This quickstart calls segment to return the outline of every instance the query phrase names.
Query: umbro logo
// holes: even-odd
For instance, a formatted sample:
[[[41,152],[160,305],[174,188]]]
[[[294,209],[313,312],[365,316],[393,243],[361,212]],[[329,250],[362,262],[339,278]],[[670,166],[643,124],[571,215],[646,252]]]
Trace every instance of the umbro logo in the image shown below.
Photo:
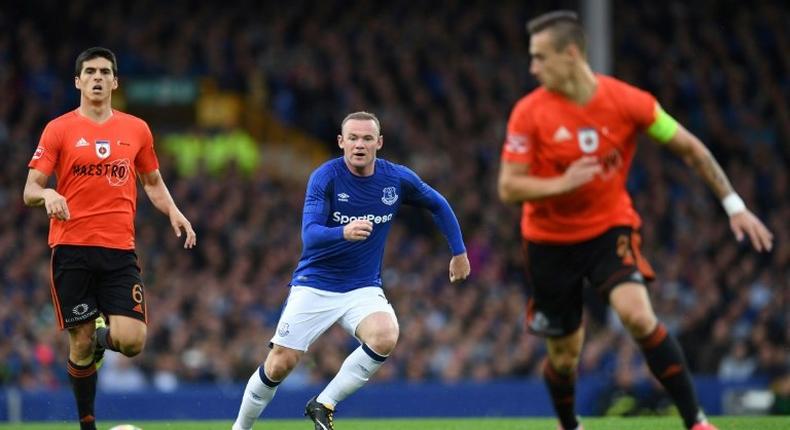
[[[572,139],[572,135],[569,131],[565,126],[560,126],[555,132],[553,136],[553,141],[556,142],[560,142]]]
[[[350,197],[348,194],[344,193],[340,193],[336,196],[338,197],[338,201],[343,202],[348,202]]]
[[[76,143],[75,147],[84,147],[89,146],[89,144],[84,138],[80,138]]]

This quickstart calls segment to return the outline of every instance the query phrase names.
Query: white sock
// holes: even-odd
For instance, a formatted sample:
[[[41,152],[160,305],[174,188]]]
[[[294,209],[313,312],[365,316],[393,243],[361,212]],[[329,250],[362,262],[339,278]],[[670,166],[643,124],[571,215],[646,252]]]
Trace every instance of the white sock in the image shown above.
[[[333,408],[336,404],[344,399],[364,385],[369,379],[381,366],[386,358],[372,350],[367,345],[363,344],[349,355],[343,363],[337,374],[317,397],[318,402]]]
[[[279,382],[273,382],[265,376],[261,367],[252,374],[249,380],[244,392],[242,401],[237,418],[233,425],[232,430],[250,430],[257,419],[276,393]],[[262,377],[266,378],[267,382],[275,384],[273,387],[263,382]]]

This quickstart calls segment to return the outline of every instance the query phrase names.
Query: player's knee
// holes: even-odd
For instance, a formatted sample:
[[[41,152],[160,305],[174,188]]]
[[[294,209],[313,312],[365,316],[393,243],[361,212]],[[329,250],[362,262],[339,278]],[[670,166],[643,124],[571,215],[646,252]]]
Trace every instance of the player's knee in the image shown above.
[[[656,321],[655,315],[651,312],[639,309],[634,310],[630,310],[620,313],[620,318],[624,326],[628,329],[632,336],[639,338],[643,337],[649,334],[651,330],[655,327]]]
[[[266,373],[268,377],[272,380],[277,381],[281,381],[287,377],[296,365],[292,365],[287,361],[273,361],[266,366]]]
[[[93,333],[93,328],[88,326],[88,323],[80,326],[68,329],[70,355],[77,357],[81,360],[87,358],[93,354],[93,350],[95,343],[95,337]]]
[[[94,342],[92,338],[88,336],[77,336],[71,338],[69,343],[70,351],[73,355],[81,359],[89,357],[93,352]]]
[[[282,381],[295,368],[298,363],[300,358],[300,354],[285,350],[273,351],[269,355],[265,363],[265,370],[268,377],[275,381]]]
[[[135,339],[131,341],[121,342],[119,346],[119,351],[124,355],[128,357],[133,357],[139,355],[143,351],[144,347],[145,339],[141,338],[142,339]]]
[[[139,331],[128,332],[116,339],[119,352],[128,357],[133,357],[140,354],[144,348],[146,338],[146,334],[144,330],[137,330]]]
[[[119,349],[122,354],[128,357],[133,357],[138,355],[142,352],[144,345],[141,343],[135,343],[131,344],[122,344]]]
[[[394,326],[389,326],[376,331],[366,340],[366,344],[377,353],[386,356],[390,354],[396,346],[399,335],[398,327],[393,325]]]
[[[565,375],[574,373],[576,369],[579,362],[579,354],[574,354],[570,352],[563,352],[565,353],[556,354],[550,357],[551,366],[559,373]]]

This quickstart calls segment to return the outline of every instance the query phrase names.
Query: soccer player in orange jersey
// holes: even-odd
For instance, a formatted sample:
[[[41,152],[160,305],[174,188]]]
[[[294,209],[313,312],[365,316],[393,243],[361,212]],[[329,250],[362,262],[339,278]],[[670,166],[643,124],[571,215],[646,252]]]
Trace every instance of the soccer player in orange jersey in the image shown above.
[[[643,131],[675,153],[699,173],[724,206],[737,240],[747,237],[757,251],[771,251],[773,234],[749,211],[708,149],[692,134],[663,111],[652,95],[611,77],[593,73],[585,57],[585,34],[574,12],[556,11],[538,17],[526,24],[530,38],[531,72],[542,86],[519,100],[511,112],[501,159],[498,189],[502,201],[524,203],[521,225],[526,263],[526,283],[530,293],[527,311],[528,330],[547,339],[548,358],[543,373],[562,430],[581,428],[574,411],[575,373],[583,343],[582,310],[582,289],[586,281],[608,302],[642,350],[650,370],[674,400],[687,428],[697,430],[714,429],[700,408],[681,349],[675,339],[656,318],[644,284],[654,273],[640,253],[640,219],[626,190],[626,178],[635,150],[637,132]]]
[[[189,222],[176,206],[160,174],[150,129],[143,120],[111,108],[111,94],[118,86],[116,57],[109,49],[94,47],[82,52],[76,59],[74,85],[81,93],[79,108],[48,122],[29,165],[30,169],[24,190],[24,202],[29,206],[44,206],[50,219],[49,244],[51,248],[51,294],[59,329],[67,329],[69,336],[69,355],[67,369],[76,400],[81,430],[96,430],[94,404],[97,378],[96,371],[107,348],[130,357],[142,352],[146,336],[146,304],[142,277],[135,252],[134,227],[138,175],[152,204],[168,216],[177,236],[186,233],[184,248],[192,248],[196,243],[196,235]],[[57,189],[47,188],[48,178],[54,173],[57,180]],[[109,328],[104,325],[103,315],[109,315]]]

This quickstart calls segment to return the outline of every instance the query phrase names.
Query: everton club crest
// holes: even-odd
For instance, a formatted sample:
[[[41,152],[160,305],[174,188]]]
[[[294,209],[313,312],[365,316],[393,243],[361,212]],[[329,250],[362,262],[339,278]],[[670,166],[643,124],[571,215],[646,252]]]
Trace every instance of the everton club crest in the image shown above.
[[[383,189],[383,195],[381,199],[384,204],[392,206],[397,200],[398,196],[396,193],[396,187],[387,187]]]

